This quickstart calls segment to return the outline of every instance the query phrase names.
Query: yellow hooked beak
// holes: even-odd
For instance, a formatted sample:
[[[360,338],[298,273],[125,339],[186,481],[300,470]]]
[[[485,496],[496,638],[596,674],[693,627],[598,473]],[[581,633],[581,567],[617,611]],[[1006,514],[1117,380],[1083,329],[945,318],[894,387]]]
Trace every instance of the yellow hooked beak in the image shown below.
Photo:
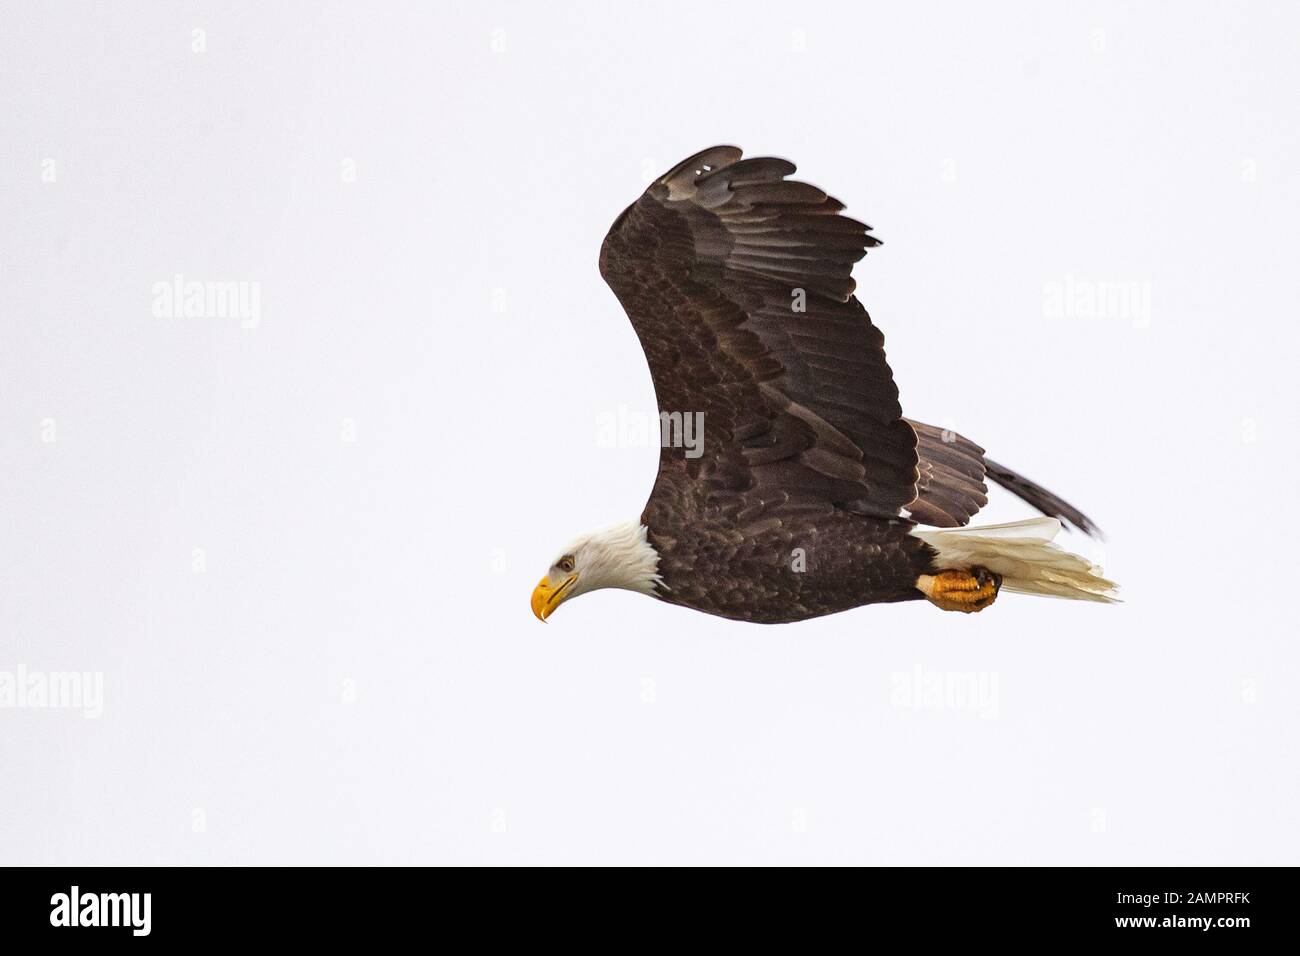
[[[557,587],[552,587],[548,578],[541,579],[532,593],[531,600],[531,607],[535,615],[540,621],[545,622],[552,612],[563,601],[566,594],[579,576],[575,573],[570,575]]]

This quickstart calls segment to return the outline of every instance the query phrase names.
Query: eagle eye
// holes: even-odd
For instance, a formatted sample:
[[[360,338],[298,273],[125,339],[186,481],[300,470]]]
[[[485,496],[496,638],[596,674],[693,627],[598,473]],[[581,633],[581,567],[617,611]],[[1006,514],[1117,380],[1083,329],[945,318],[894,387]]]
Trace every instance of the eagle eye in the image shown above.
[[[557,567],[564,573],[570,573],[574,570],[575,564],[574,558],[570,555],[566,555],[557,562]]]

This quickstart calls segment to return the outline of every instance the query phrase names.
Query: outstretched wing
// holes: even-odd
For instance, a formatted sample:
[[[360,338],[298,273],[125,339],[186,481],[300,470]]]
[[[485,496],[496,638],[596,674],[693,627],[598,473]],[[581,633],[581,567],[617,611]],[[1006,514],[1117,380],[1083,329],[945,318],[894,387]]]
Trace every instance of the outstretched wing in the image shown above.
[[[601,248],[600,269],[630,318],[647,356],[661,413],[703,413],[704,437],[701,457],[687,458],[682,448],[664,447],[659,470],[684,468],[710,503],[750,520],[796,510],[842,509],[892,518],[917,497],[918,461],[915,432],[901,416],[897,390],[883,350],[883,338],[853,294],[852,265],[877,243],[865,225],[840,214],[843,205],[814,186],[786,179],[795,165],[776,158],[741,159],[740,149],[721,145],[695,155],[661,177],[615,221]]]

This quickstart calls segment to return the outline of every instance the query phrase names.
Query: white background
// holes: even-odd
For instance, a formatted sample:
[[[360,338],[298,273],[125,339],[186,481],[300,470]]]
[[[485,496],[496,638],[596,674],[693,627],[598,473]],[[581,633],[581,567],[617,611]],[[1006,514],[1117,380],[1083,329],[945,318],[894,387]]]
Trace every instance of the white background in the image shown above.
[[[1285,4],[690,4],[535,4],[6,4],[0,40],[0,669],[102,671],[105,711],[0,709],[0,861],[11,863],[1298,863],[1296,557],[1291,517],[1298,454],[1294,267],[1300,200],[1295,8]],[[884,333],[907,415],[956,427],[1097,518],[1109,541],[1067,540],[1122,582],[1127,603],[1115,608],[1009,596],[969,619],[914,602],[774,628],[734,624],[617,591],[575,599],[543,628],[527,609],[530,587],[572,535],[641,513],[657,449],[599,444],[600,415],[654,411],[652,387],[633,333],[595,266],[605,229],[650,177],[719,141],[790,158],[885,240],[858,268],[859,295]],[[174,276],[261,282],[261,322],[154,317],[151,288]],[[1046,290],[1067,280],[1148,288],[1147,316],[1053,314]],[[906,700],[912,680],[982,680],[985,699]],[[1028,517],[1029,509],[997,490],[981,521]]]

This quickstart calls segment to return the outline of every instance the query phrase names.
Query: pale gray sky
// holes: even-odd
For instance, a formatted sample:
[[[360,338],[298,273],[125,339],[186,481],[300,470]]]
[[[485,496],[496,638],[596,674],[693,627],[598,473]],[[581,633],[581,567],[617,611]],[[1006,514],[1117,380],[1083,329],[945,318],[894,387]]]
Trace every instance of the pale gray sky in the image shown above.
[[[1295,8],[1249,3],[1086,4],[642,4],[639,11],[598,3],[525,4],[6,5],[0,50],[0,451],[5,468],[0,560],[0,672],[101,674],[101,717],[73,707],[0,707],[0,861],[29,864],[427,862],[1293,864],[1297,857],[1295,550],[1286,530],[1298,461],[1294,266],[1300,197]],[[654,174],[719,141],[789,158],[885,240],[858,268],[859,295],[884,333],[907,415],[957,428],[1094,516],[1110,540],[1066,539],[1123,584],[1127,604],[1113,608],[1013,597],[968,619],[921,604],[870,607],[800,625],[766,628],[728,623],[625,593],[591,594],[538,625],[527,595],[560,544],[593,526],[638,516],[654,474],[656,449],[598,440],[610,413],[653,413],[653,391],[635,337],[595,266],[604,230]],[[228,282],[258,313],[192,316],[157,301],[179,273],[183,282]],[[1029,517],[1028,509],[997,491],[983,521]]]

